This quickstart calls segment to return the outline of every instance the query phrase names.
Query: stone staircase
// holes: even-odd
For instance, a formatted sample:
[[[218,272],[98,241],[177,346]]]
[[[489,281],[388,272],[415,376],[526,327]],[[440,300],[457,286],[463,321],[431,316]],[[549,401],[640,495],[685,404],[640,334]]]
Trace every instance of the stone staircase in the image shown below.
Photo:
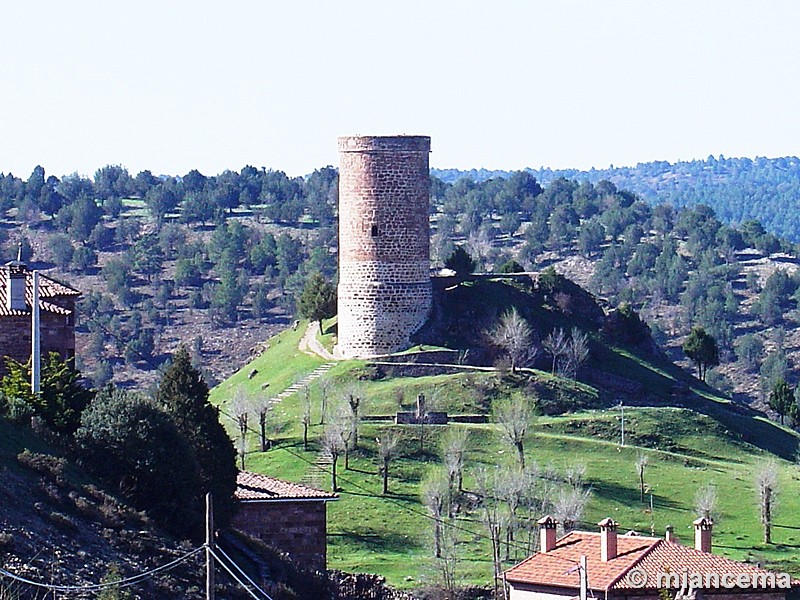
[[[274,399],[277,402],[287,398],[305,387],[329,371],[337,363],[330,362],[320,366],[300,380],[294,383],[277,395]]]
[[[330,484],[330,474],[333,462],[331,454],[323,450],[318,455],[314,465],[310,466],[308,470],[301,481],[302,484],[316,489],[326,489]]]
[[[317,489],[325,489],[329,484],[329,474],[332,467],[332,456],[328,453],[323,451],[317,458],[314,465],[310,466],[307,472],[301,481],[302,484]],[[326,373],[338,363],[330,362],[319,366],[313,371],[300,380],[292,384],[283,391],[273,398],[273,403],[277,403],[289,397],[298,392]]]

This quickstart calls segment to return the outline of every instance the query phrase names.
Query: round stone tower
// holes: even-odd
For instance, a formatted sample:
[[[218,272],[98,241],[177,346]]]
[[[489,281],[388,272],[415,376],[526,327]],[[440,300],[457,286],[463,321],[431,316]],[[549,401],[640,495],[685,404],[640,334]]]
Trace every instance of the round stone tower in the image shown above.
[[[430,311],[432,299],[429,251],[429,199],[430,187],[429,166],[430,138],[422,136],[362,137],[339,137],[340,168],[339,173],[339,273],[338,296],[338,354],[345,358],[373,356],[394,352],[408,347],[411,335],[424,324]]]

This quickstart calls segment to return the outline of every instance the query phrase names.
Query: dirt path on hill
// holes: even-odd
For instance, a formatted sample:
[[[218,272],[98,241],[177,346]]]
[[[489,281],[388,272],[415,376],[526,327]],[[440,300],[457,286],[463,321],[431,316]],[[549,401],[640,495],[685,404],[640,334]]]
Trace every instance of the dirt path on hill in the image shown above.
[[[319,327],[319,322],[315,321],[309,323],[305,332],[299,343],[299,350],[308,354],[315,354],[327,360],[331,361],[336,359],[319,341],[316,337],[316,333]]]

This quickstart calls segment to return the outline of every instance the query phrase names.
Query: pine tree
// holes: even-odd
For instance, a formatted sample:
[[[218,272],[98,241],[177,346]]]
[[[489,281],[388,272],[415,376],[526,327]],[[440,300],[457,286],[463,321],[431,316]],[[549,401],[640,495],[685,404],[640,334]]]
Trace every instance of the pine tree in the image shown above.
[[[320,334],[323,334],[322,325],[322,319],[335,316],[337,308],[337,297],[336,288],[323,277],[319,272],[315,272],[309,278],[305,285],[298,302],[298,311],[301,316],[310,320],[319,322]]]
[[[183,345],[173,356],[172,364],[164,371],[155,399],[172,417],[191,445],[200,468],[201,487],[198,491],[197,501],[201,502],[207,492],[212,492],[215,508],[215,518],[219,525],[224,527],[233,515],[235,504],[234,496],[237,472],[235,447],[219,420],[219,409],[210,404],[208,388],[200,373],[193,365],[187,348]]]
[[[476,267],[476,262],[462,246],[458,246],[453,252],[445,261],[445,267],[454,271],[459,281],[464,281],[472,274]]]
[[[784,424],[785,415],[791,415],[795,400],[794,395],[794,391],[788,383],[784,380],[780,380],[774,385],[769,397],[768,403],[770,408],[779,414],[781,424]]]
[[[719,354],[716,340],[701,327],[697,326],[692,329],[689,336],[682,346],[684,353],[696,364],[698,371],[698,377],[704,382],[709,367],[717,366],[719,363]]]

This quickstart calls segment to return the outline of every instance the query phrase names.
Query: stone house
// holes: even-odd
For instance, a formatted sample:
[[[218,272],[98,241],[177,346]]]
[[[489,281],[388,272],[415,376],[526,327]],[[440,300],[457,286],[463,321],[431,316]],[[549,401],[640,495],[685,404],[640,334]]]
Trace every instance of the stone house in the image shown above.
[[[790,580],[789,575],[770,572],[755,566],[711,554],[712,520],[704,519],[695,520],[695,545],[691,548],[678,543],[668,528],[666,538],[648,537],[631,532],[618,536],[616,523],[610,519],[601,520],[599,532],[574,531],[556,540],[556,521],[548,515],[539,521],[540,551],[505,572],[504,577],[510,591],[509,600],[563,600],[588,597],[609,600],[660,600],[662,590],[670,590],[670,596],[683,600],[706,598],[710,600],[785,600],[788,592],[800,582]]]
[[[17,260],[0,267],[0,375],[6,372],[5,357],[9,357],[23,364],[30,359],[32,344],[32,320],[31,307],[33,300],[33,274],[22,261]],[[56,352],[65,360],[75,357],[75,303],[81,293],[75,289],[40,273],[39,278],[40,342],[41,355],[45,357],[51,352]]]
[[[239,501],[239,509],[233,520],[233,527],[285,553],[302,567],[322,571],[326,570],[326,503],[338,499],[338,495],[309,487],[246,471],[240,471],[237,477],[236,497]]]

